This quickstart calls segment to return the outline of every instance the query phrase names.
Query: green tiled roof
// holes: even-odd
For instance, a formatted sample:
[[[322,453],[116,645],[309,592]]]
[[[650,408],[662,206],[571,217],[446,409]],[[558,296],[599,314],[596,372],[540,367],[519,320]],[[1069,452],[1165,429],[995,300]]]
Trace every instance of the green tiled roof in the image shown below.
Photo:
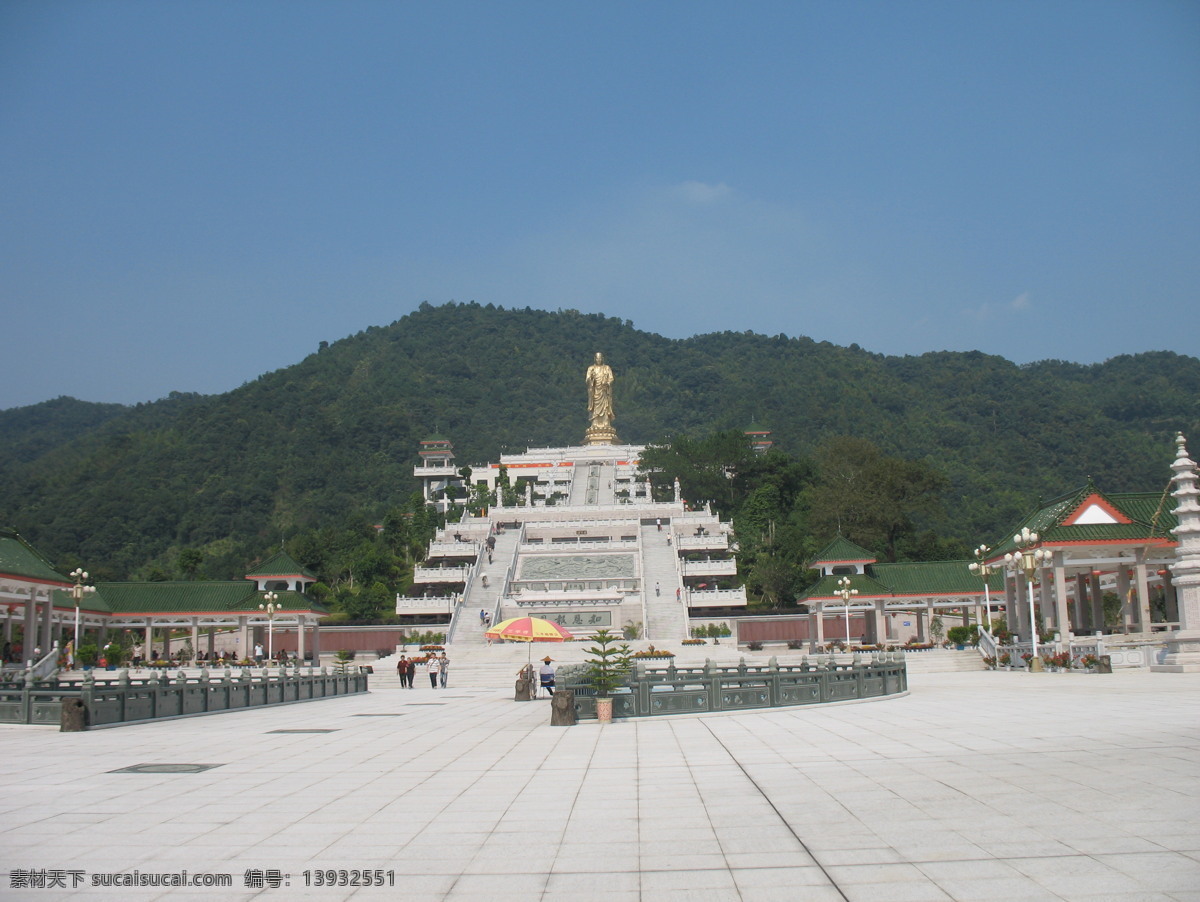
[[[859,598],[868,598],[889,596],[893,594],[888,586],[868,575],[847,575],[851,583],[850,587],[857,590]],[[841,575],[831,575],[823,577],[807,591],[801,600],[811,599],[824,599],[835,598],[840,600],[838,581],[845,577]]]
[[[876,560],[876,555],[839,535],[817,555],[808,565],[810,569],[815,569],[817,564],[835,562],[856,562],[869,563]]]
[[[58,583],[71,583],[70,579],[56,571],[50,563],[14,530],[9,528],[0,528],[0,574]]]
[[[964,595],[982,593],[983,580],[969,569],[970,561],[885,563],[868,565],[867,575],[849,575],[851,589],[857,589],[859,598],[889,598],[901,596]],[[839,600],[837,583],[841,576],[831,575],[823,577],[807,591],[800,600]],[[1003,574],[994,571],[989,577],[988,586],[995,591],[1003,591]]]
[[[81,599],[79,607],[83,611],[102,613],[111,613],[111,609],[107,602],[102,596],[98,588],[95,592],[85,593]],[[52,602],[54,607],[61,608],[74,609],[74,600],[70,590],[57,589],[52,592]]]
[[[84,599],[81,609],[109,612],[115,616],[126,614],[188,614],[258,612],[262,597],[251,584],[244,580],[225,581],[114,582],[98,584],[96,593]],[[317,613],[326,613],[324,608],[302,594],[293,592],[276,592],[285,612],[300,610]],[[55,604],[65,607],[74,606],[68,591],[56,594]]]
[[[957,561],[889,563],[877,564],[871,568],[872,574],[891,589],[895,595],[968,594],[983,592],[983,579],[970,570],[970,561]],[[1005,587],[1002,572],[994,571],[988,576],[989,589],[1000,591]]]
[[[316,581],[317,577],[297,562],[285,551],[280,551],[247,574],[247,578],[275,577],[288,576],[300,576],[308,580]]]
[[[1150,540],[1175,542],[1171,530],[1178,524],[1174,512],[1174,500],[1159,493],[1103,493],[1090,483],[1085,487],[1052,500],[1020,522],[988,555],[993,558],[1015,550],[1013,536],[1025,528],[1037,533],[1043,544],[1127,542],[1144,542]],[[1064,525],[1065,521],[1093,494],[1132,522],[1126,523]]]

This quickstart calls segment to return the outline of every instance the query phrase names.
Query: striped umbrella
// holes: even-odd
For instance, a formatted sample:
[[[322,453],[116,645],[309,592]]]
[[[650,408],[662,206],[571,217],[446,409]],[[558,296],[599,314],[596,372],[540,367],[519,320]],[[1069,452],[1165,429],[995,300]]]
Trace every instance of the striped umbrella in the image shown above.
[[[531,662],[531,647],[533,642],[561,642],[574,637],[568,630],[551,621],[540,618],[526,616],[503,621],[486,631],[486,635],[491,638],[526,642],[530,644],[529,658]]]

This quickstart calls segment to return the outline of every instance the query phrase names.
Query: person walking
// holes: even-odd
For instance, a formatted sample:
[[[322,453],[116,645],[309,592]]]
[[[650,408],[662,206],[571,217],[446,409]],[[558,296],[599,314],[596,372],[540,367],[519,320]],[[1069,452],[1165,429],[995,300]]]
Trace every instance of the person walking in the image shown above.
[[[448,677],[449,661],[446,652],[443,651],[439,661],[440,679],[440,687],[443,689],[447,688]]]
[[[405,673],[407,688],[412,689],[414,688],[414,681],[416,669],[416,664],[415,660],[411,658],[407,660]]]
[[[406,656],[402,654],[397,663],[397,674],[401,688],[403,688],[406,684],[406,679],[408,663]]]
[[[440,661],[436,654],[431,653],[426,664],[426,671],[430,679],[432,689],[437,689],[438,685],[440,669]]]
[[[661,587],[659,582],[656,582],[655,587],[655,592],[656,596],[661,596]]]
[[[261,665],[263,661],[264,653],[263,647],[260,643],[256,643],[254,647],[254,656],[257,665]]]

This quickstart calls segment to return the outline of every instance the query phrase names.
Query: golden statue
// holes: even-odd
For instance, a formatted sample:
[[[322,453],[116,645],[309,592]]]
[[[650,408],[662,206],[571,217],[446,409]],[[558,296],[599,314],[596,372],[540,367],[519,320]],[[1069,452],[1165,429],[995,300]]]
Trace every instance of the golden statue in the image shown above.
[[[614,378],[612,370],[604,361],[602,353],[596,352],[594,364],[588,368],[585,381],[588,393],[588,412],[590,416],[590,425],[585,434],[585,444],[616,444],[618,440],[613,424],[614,414],[612,389]]]

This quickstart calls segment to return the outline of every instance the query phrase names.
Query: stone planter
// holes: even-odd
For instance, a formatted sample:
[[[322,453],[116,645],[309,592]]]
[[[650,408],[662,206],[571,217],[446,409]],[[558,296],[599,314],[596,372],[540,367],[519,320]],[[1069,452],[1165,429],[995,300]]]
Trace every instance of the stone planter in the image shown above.
[[[595,702],[597,721],[602,724],[611,723],[612,719],[613,706],[613,702],[612,698],[596,698]]]

